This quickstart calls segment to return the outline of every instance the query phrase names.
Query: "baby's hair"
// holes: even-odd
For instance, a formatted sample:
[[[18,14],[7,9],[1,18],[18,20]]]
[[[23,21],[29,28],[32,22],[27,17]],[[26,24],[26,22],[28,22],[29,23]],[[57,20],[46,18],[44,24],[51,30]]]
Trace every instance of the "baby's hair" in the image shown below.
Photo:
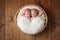
[[[32,11],[29,9],[25,9],[22,15],[25,15],[25,11],[27,10]]]
[[[23,11],[27,10],[32,11],[30,9],[26,9]]]
[[[31,9],[31,10],[35,10],[37,13],[38,16],[39,12],[38,10],[34,8],[35,9]]]

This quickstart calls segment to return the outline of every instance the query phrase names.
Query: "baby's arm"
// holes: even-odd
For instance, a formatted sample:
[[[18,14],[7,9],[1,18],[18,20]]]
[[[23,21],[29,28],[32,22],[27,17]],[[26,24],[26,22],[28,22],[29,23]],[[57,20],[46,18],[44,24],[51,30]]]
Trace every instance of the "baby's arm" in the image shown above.
[[[23,13],[22,16],[25,16],[25,13]]]
[[[38,17],[39,15],[39,17],[43,15],[44,14],[39,12]]]

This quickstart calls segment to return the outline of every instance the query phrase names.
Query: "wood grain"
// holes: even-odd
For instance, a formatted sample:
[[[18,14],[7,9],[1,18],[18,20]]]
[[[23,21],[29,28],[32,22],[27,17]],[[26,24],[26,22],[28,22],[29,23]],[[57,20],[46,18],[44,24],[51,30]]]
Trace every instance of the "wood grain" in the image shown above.
[[[4,35],[5,37],[5,30],[4,32],[5,28],[5,24],[3,23],[5,23],[4,18],[5,20],[4,15],[5,17],[4,13],[5,14],[4,8],[5,4],[4,6],[4,0],[0,0],[0,40],[4,40],[5,39]]]
[[[0,0],[0,40],[60,40],[60,4],[59,6],[60,2],[59,0]],[[35,4],[41,6],[46,12],[48,16],[48,20],[49,18],[48,23],[48,24],[44,31],[43,32],[33,36],[34,35],[28,35],[22,32],[17,25],[14,18],[19,8],[20,8],[25,5],[27,4]]]
[[[52,40],[60,40],[60,20],[59,22],[60,18],[60,7],[59,3],[60,5],[60,0],[52,0],[51,4],[52,3],[51,9],[52,7],[52,12],[56,15],[54,17],[56,18],[52,20],[56,21],[54,22],[56,23],[53,23],[54,28],[52,28]],[[53,2],[54,2],[54,3],[53,4]],[[55,25],[55,26],[54,27],[54,25]]]

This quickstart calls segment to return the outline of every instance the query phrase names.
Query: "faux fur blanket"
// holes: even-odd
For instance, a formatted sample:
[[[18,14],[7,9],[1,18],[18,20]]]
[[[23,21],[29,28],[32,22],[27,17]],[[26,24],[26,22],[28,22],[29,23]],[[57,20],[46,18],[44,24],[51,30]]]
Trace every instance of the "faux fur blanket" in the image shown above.
[[[45,28],[44,25],[45,21],[43,17],[37,17],[35,18],[31,21],[25,17],[21,16],[18,16],[17,19],[17,23],[19,27],[24,33],[31,34],[35,34],[40,32]]]

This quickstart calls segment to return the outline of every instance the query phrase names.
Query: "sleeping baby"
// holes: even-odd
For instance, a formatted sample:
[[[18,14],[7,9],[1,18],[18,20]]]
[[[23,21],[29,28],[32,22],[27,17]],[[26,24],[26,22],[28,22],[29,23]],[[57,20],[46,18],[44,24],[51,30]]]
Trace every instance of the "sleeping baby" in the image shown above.
[[[36,9],[32,9],[31,12],[31,17],[32,15],[31,20],[32,20],[38,15],[38,11]]]
[[[23,16],[30,20],[31,16],[31,10],[29,9],[25,9],[24,13],[21,15]]]
[[[32,9],[31,12],[31,17],[32,15],[31,20],[32,20],[36,17],[41,17],[43,15],[36,9]]]
[[[22,12],[22,15],[19,15],[17,19],[18,24],[20,25],[22,29],[26,30],[26,28],[28,28],[30,24],[30,22],[31,10],[30,9],[25,9],[23,14]]]
[[[32,16],[31,18],[31,22],[30,26],[31,32],[33,30],[33,33],[38,33],[40,29],[41,31],[44,26],[45,21],[44,20],[41,16],[44,14],[38,13],[40,12],[36,9],[32,9],[31,12],[31,16]],[[33,28],[34,28],[35,29],[33,29]]]

